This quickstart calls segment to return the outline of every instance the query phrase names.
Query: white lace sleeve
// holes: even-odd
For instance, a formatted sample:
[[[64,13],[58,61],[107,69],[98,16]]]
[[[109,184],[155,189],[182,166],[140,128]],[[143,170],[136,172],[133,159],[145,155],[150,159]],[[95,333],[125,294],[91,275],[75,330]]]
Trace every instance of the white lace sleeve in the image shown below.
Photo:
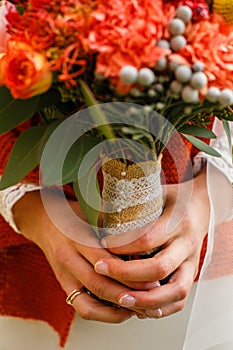
[[[207,162],[219,170],[228,180],[233,185],[233,174],[232,151],[230,149],[226,134],[223,129],[219,135],[216,140],[212,141],[211,146],[219,152],[223,157],[215,157],[207,155],[203,152],[199,152],[194,159],[194,174],[198,173],[202,166],[203,162]],[[233,140],[233,123],[230,123],[231,136]],[[233,202],[232,207],[230,218],[233,218]]]
[[[4,190],[0,191],[0,213],[3,217],[9,224],[14,230],[15,232],[20,233],[15,223],[14,218],[12,213],[12,209],[15,203],[22,197],[23,197],[26,192],[29,192],[41,189],[41,187],[33,184],[26,184],[19,183]]]

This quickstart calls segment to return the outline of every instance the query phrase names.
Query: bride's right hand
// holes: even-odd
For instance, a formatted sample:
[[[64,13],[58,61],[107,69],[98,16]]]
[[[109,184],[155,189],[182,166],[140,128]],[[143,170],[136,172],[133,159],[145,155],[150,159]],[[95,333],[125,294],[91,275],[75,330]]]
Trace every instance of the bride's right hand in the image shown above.
[[[27,192],[13,207],[14,218],[17,226],[22,234],[42,249],[58,281],[68,296],[74,290],[84,287],[100,299],[109,301],[117,305],[118,301],[118,296],[123,293],[127,294],[130,290],[127,286],[117,282],[107,277],[97,274],[93,267],[97,261],[106,258],[114,257],[108,251],[99,245],[99,242],[87,224],[77,201],[67,201],[72,209],[65,212],[64,203],[60,196],[50,190],[44,189],[42,194],[46,195],[46,202],[53,211],[53,213],[60,222],[62,229],[58,228],[48,215],[40,196],[40,191]],[[73,302],[73,306],[81,318],[111,323],[120,323],[134,315],[133,311],[126,308],[109,306],[98,300],[90,294],[84,292],[77,296]],[[72,214],[75,213],[75,220]],[[75,240],[71,239],[75,235]]]

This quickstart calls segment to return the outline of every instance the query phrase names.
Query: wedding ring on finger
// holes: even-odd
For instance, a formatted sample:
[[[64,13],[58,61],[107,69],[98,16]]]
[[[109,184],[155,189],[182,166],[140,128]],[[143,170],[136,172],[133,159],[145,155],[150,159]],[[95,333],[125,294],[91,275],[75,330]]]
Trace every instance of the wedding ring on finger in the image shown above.
[[[85,292],[84,291],[81,287],[80,289],[76,289],[74,290],[67,296],[66,301],[67,304],[72,306],[73,305],[73,301],[74,301],[76,297]]]

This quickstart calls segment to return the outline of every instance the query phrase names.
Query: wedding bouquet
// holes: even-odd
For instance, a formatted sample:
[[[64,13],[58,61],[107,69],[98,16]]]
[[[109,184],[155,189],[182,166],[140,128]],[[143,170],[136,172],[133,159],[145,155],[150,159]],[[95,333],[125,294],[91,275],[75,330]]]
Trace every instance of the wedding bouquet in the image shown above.
[[[0,53],[0,133],[5,133],[24,121],[37,117],[40,123],[23,132],[16,141],[0,183],[1,190],[23,179],[27,173],[40,164],[44,185],[62,185],[73,182],[76,195],[90,224],[96,228],[99,224],[99,212],[103,212],[102,227],[105,234],[116,234],[139,228],[160,216],[164,207],[160,176],[163,151],[174,133],[178,133],[196,147],[213,156],[221,156],[205,141],[216,136],[209,128],[214,117],[221,119],[231,145],[228,121],[233,121],[233,44],[233,27],[224,17],[213,11],[217,7],[215,2],[190,0],[172,1],[150,0],[117,0],[113,1],[99,0],[21,0],[12,2],[2,1],[0,10],[1,22]],[[96,172],[101,169],[103,176],[103,186],[94,207],[87,200],[97,192]]]

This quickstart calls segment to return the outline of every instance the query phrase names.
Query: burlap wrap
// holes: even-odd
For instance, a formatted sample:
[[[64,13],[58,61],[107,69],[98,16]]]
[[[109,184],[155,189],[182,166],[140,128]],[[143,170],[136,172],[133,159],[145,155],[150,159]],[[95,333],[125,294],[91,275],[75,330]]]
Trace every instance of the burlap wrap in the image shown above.
[[[109,159],[105,161],[102,167],[104,182],[102,194],[104,214],[103,215],[103,225],[105,230],[105,234],[117,234],[142,227],[160,216],[162,212],[163,206],[162,188],[160,179],[161,165],[161,158],[154,160],[150,160],[128,165],[118,159]]]

